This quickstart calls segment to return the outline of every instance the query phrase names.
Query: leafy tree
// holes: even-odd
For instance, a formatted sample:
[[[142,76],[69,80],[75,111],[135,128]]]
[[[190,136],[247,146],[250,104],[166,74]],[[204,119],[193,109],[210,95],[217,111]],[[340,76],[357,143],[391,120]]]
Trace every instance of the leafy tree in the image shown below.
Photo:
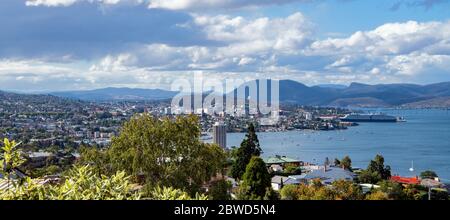
[[[380,182],[380,186],[379,190],[387,194],[388,198],[394,200],[404,200],[413,199],[409,197],[408,197],[403,188],[401,184],[394,182],[385,180]]]
[[[15,181],[11,190],[5,190],[0,193],[0,200],[118,200],[139,199],[140,197],[139,193],[132,191],[132,186],[129,181],[129,177],[123,172],[118,172],[114,175],[110,176],[99,176],[94,173],[92,168],[88,166],[82,166],[78,167],[74,167],[62,183],[54,185],[43,185],[39,184],[34,180],[28,177],[23,182]]]
[[[235,153],[235,160],[232,166],[231,170],[231,174],[233,178],[237,179],[241,179],[246,169],[247,165],[250,161],[253,156],[259,156],[262,152],[257,135],[256,134],[255,129],[253,124],[249,124],[248,131],[245,137],[240,146]]]
[[[321,181],[316,181],[312,184],[308,185],[300,184],[297,189],[297,199],[300,200],[335,200],[335,194],[333,190],[328,187],[323,186],[320,182]]]
[[[208,196],[213,200],[230,200],[231,198],[229,191],[231,190],[231,186],[232,187],[230,182],[224,179],[220,179],[220,180],[213,181],[210,188],[208,192]]]
[[[389,198],[387,194],[379,190],[376,190],[366,195],[365,200],[388,200]]]
[[[349,156],[345,156],[340,162],[340,166],[341,166],[345,169],[350,170],[352,169],[351,164],[352,166],[352,162]]]
[[[297,194],[298,194],[297,190],[297,186],[295,185],[285,185],[280,191],[280,196],[282,200],[297,200],[298,198]]]
[[[433,179],[439,176],[435,173],[436,172],[429,170],[425,170],[427,171],[424,171],[420,173],[420,177],[423,179]]]
[[[79,166],[81,167],[76,167],[70,171],[68,177],[66,177],[64,182],[60,185],[52,186],[49,187],[50,195],[50,199],[63,200],[132,200],[139,199],[140,195],[136,192],[132,192],[132,184],[129,182],[130,178],[124,171],[120,171],[111,176],[97,175],[91,167],[87,166]]]
[[[250,162],[247,166],[246,171],[243,176],[243,182],[241,187],[244,191],[244,197],[254,200],[259,200],[263,199],[266,194],[267,188],[271,187],[271,182],[270,175],[267,170],[266,166],[264,162],[261,158],[255,156],[251,158]]]
[[[209,198],[205,195],[196,193],[195,197],[193,198],[187,193],[181,190],[170,187],[161,187],[157,186],[150,191],[150,196],[146,199],[157,200],[206,200]]]
[[[362,190],[360,186],[350,181],[340,180],[339,180],[332,183],[333,191],[334,191],[336,195],[336,199],[341,200],[362,200],[364,197]]]
[[[383,180],[388,180],[391,176],[391,170],[390,166],[385,166],[384,163],[384,157],[380,155],[376,155],[376,156],[373,161],[372,159],[370,162],[367,169],[364,171],[362,171],[359,177],[359,181],[362,182],[375,184]]]
[[[199,139],[201,131],[198,122],[198,118],[193,115],[184,117],[180,116],[173,119],[167,118],[159,119],[147,114],[142,115],[134,117],[124,125],[119,136],[113,138],[111,146],[108,150],[108,159],[113,171],[123,170],[137,179],[140,178],[145,179],[145,183],[154,186],[171,186],[175,188],[189,191],[192,195],[200,190],[200,186],[206,181],[219,172],[221,172],[225,163],[225,153],[221,148],[216,145],[203,144]]]
[[[0,152],[0,177],[6,178],[7,182],[7,191],[9,191],[9,187],[11,183],[11,179],[14,178],[18,178],[20,177],[15,174],[17,168],[22,165],[25,161],[25,160],[20,149],[18,149],[18,144],[14,141],[9,141],[6,137],[3,142],[3,147],[1,147]]]
[[[336,166],[340,166],[341,161],[339,159],[335,158],[334,161],[334,165]]]
[[[300,167],[293,165],[288,165],[284,168],[284,172],[285,174],[294,175],[299,175],[301,174],[301,170]]]
[[[14,175],[15,169],[16,169],[25,162],[25,160],[20,149],[18,149],[18,144],[14,141],[9,141],[9,140],[5,138],[3,142],[3,147],[1,147],[0,156],[0,173],[4,176],[8,178]]]
[[[268,187],[267,189],[266,187],[266,192],[263,199],[266,200],[274,201],[275,200],[279,200],[280,196],[279,193],[274,190],[273,189],[272,187]]]

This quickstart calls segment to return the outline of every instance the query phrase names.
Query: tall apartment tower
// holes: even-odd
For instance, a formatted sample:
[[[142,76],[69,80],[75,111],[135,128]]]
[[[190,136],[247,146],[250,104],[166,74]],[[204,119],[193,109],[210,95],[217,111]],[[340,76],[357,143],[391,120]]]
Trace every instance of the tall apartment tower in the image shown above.
[[[214,143],[218,145],[222,148],[225,149],[226,147],[226,126],[222,123],[216,122],[213,127],[213,139]]]

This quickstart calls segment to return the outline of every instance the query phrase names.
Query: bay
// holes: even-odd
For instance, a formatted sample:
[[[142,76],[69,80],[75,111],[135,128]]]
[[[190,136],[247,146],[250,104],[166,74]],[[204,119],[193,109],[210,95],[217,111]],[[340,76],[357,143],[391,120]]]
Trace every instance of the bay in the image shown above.
[[[374,158],[377,153],[384,156],[386,164],[391,166],[393,174],[397,174],[405,176],[414,176],[425,170],[435,170],[443,182],[450,182],[450,111],[434,109],[404,110],[388,109],[371,109],[367,111],[381,112],[391,115],[406,117],[407,122],[391,123],[362,123],[358,126],[338,131],[316,131],[304,130],[280,132],[270,132],[258,133],[261,146],[264,152],[262,157],[281,155],[287,156],[322,165],[327,156],[332,162],[336,158],[341,158],[347,155],[351,157],[354,167],[366,168],[370,160]],[[244,137],[245,133],[227,133],[227,147],[238,146]],[[414,166],[414,172],[409,171],[410,166]]]

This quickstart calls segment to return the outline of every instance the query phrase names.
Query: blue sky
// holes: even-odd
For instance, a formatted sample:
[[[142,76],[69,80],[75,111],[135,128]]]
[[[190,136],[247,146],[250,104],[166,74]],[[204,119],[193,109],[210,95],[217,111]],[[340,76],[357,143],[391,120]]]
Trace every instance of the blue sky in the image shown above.
[[[328,83],[345,84],[356,82],[373,84],[382,83],[414,83],[425,84],[450,80],[450,1],[446,0],[225,0],[1,0],[0,5],[0,90],[39,91],[72,90],[111,87],[169,88],[174,79],[188,78],[199,71],[210,78],[221,80],[232,78],[249,79],[260,77],[295,80],[311,85]]]

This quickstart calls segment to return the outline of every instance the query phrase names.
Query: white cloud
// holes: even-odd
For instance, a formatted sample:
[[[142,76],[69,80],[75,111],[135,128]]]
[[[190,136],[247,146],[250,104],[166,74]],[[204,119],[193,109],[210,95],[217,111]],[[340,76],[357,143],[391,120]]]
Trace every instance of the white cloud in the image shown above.
[[[267,5],[277,5],[290,3],[295,2],[309,2],[312,0],[27,0],[26,3],[27,6],[36,6],[59,7],[67,7],[79,2],[96,3],[106,5],[115,5],[121,3],[144,4],[149,8],[154,8],[172,10],[188,10],[211,9],[237,8],[252,7],[257,7]]]
[[[37,6],[58,7],[65,7],[73,5],[73,4],[82,2],[102,4],[103,5],[115,5],[120,3],[124,3],[141,4],[147,2],[147,0],[28,0],[25,2],[26,6]]]
[[[306,51],[304,55],[313,56],[317,56],[334,60],[325,68],[330,71],[337,71],[342,73],[369,74],[378,76],[380,79],[388,75],[395,76],[400,75],[404,77],[417,77],[422,74],[433,74],[437,70],[444,72],[450,73],[450,65],[447,64],[450,56],[450,21],[444,22],[427,22],[421,23],[414,21],[410,21],[403,23],[388,23],[369,31],[359,31],[346,38],[329,38],[324,40],[314,41]]]
[[[296,2],[309,2],[312,0],[150,0],[149,8],[159,8],[171,10],[186,10],[209,9],[237,8],[257,6],[281,4]]]

